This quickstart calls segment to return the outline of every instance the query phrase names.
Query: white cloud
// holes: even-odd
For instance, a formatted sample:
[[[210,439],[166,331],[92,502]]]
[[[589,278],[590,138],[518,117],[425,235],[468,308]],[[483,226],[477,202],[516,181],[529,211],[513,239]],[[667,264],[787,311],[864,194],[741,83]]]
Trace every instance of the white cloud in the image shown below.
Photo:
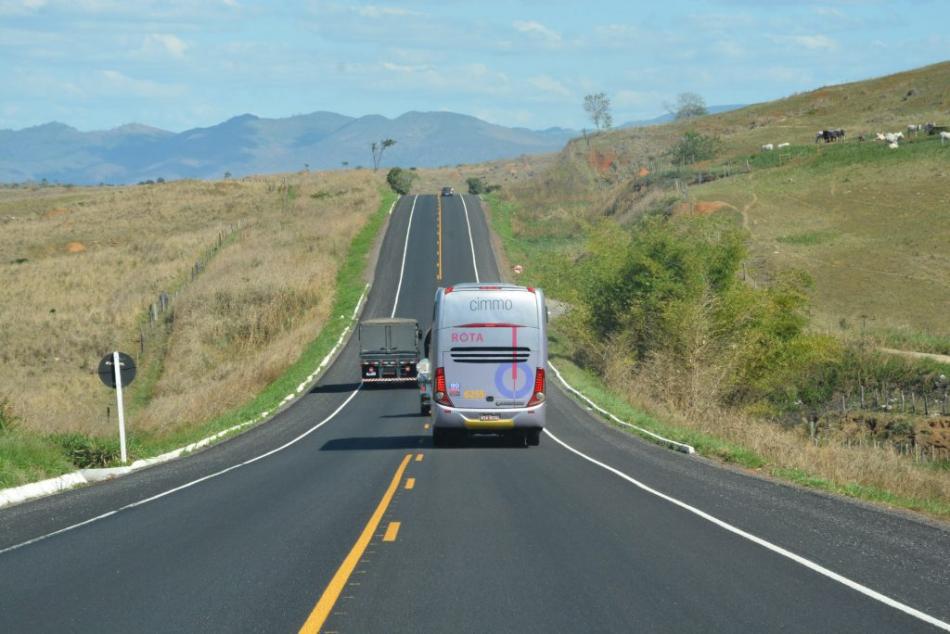
[[[47,0],[0,0],[0,15],[24,15],[32,13],[39,9],[43,8],[47,4]]]
[[[745,56],[745,50],[736,40],[718,40],[712,46],[712,50],[725,57],[734,58],[740,58]]]
[[[103,86],[106,92],[142,97],[160,98],[177,97],[185,92],[184,86],[173,84],[163,84],[149,80],[140,80],[129,77],[118,71],[112,69],[100,71],[100,76],[103,81]]]
[[[825,35],[801,35],[797,36],[786,36],[779,39],[798,45],[799,47],[814,51],[829,50],[836,50],[838,46],[837,42],[831,38]]]
[[[515,21],[512,26],[518,31],[541,40],[551,45],[560,45],[562,38],[561,34],[551,29],[536,21]]]
[[[397,16],[421,15],[417,12],[402,8],[371,5],[366,5],[354,9],[360,16],[371,18],[381,18]]]
[[[567,97],[571,97],[571,91],[559,81],[547,75],[540,75],[529,79],[528,83],[539,91],[546,93]]]
[[[431,70],[431,66],[426,65],[400,64],[389,62],[385,62],[381,65],[385,70],[402,73],[416,73],[425,72]]]
[[[183,59],[188,48],[188,44],[173,34],[152,33],[147,35],[143,42],[141,52],[148,56],[154,56],[167,55],[179,59]]]

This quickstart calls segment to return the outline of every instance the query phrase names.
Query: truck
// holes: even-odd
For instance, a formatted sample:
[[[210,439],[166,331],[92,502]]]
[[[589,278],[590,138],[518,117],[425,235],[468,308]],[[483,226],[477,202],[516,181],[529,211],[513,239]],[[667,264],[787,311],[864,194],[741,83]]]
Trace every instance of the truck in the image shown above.
[[[400,318],[379,318],[360,321],[358,332],[362,383],[408,382],[417,382],[417,366],[420,357],[419,344],[422,332],[416,319]]]

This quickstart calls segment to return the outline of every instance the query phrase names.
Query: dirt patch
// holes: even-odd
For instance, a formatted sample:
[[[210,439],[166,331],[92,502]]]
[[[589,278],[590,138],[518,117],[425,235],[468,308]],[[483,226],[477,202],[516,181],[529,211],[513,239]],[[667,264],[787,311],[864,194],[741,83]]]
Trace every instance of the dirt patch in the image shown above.
[[[638,172],[638,176],[641,177],[646,177],[650,175],[650,170],[645,167],[641,167]]]
[[[67,253],[74,254],[85,252],[87,249],[83,243],[79,242],[71,242],[67,244],[65,249]]]
[[[603,151],[595,149],[591,149],[588,156],[588,162],[591,167],[601,174],[607,173],[617,160],[617,154],[612,151]]]
[[[722,201],[696,201],[691,203],[685,202],[678,203],[674,208],[674,213],[679,214],[691,214],[699,216],[709,215],[723,209],[737,209],[732,205]]]
[[[47,211],[43,214],[43,218],[48,219],[52,218],[61,217],[67,215],[70,211],[69,209],[62,207],[56,207],[58,208],[53,208]]]

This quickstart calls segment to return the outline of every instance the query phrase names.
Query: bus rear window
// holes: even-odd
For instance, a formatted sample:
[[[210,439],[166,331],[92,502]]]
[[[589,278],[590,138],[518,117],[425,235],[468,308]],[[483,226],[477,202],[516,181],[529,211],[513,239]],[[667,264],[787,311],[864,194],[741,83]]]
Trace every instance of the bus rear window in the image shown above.
[[[452,327],[497,324],[515,325],[526,327],[539,328],[536,294],[523,291],[498,292],[488,291],[475,291],[473,292],[455,292],[443,296],[442,317],[441,327]]]

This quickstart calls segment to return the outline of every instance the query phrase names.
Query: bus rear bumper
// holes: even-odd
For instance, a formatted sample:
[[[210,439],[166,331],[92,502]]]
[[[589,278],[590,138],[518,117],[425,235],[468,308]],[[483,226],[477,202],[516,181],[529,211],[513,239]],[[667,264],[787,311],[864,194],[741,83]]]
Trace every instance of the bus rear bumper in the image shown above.
[[[457,409],[433,403],[434,427],[461,429],[490,432],[517,429],[535,428],[539,429],[545,427],[545,403],[529,408],[510,410],[485,410]]]

